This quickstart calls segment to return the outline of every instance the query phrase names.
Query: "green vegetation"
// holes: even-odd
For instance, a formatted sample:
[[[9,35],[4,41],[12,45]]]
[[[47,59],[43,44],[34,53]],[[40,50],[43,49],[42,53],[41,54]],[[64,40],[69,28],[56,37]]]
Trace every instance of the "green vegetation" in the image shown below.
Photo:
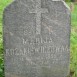
[[[70,0],[65,0],[66,2],[70,2]]]
[[[74,9],[71,14],[71,22],[72,20],[71,25],[72,25],[71,28],[71,40],[70,38],[71,44],[71,61],[70,65],[71,69],[71,72],[75,72],[74,73],[72,77],[77,77],[77,4],[74,3]]]
[[[72,20],[71,25],[71,38],[70,39],[71,43],[70,47],[71,51],[71,55],[70,60],[71,58],[70,67],[70,73],[71,77],[77,77],[77,4],[74,4],[74,9],[71,14],[71,22]],[[3,46],[2,33],[2,18],[3,10],[5,7],[5,6],[9,4],[12,0],[0,0],[0,77],[4,77],[4,67],[3,63],[4,65],[3,61],[4,63],[3,58]],[[70,3],[66,3],[69,5],[70,5]],[[70,0],[68,0],[68,1],[69,1]]]

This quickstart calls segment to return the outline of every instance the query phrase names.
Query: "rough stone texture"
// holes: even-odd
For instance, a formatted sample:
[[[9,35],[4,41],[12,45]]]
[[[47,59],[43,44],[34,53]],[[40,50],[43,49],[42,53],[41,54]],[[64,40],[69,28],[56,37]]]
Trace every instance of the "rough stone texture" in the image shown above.
[[[3,23],[4,43],[4,47],[5,65],[5,77],[65,77],[68,75],[69,71],[69,62],[70,54],[69,50],[70,44],[70,12],[66,5],[64,1],[60,1],[44,0],[16,0],[5,9],[4,14]]]

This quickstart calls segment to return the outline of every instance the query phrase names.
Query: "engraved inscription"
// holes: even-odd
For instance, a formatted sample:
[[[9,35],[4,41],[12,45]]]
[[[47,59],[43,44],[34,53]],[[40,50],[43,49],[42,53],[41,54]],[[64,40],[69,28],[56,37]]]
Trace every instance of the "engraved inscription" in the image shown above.
[[[15,48],[11,49],[6,49],[6,56],[13,56],[11,55],[18,56],[22,56],[18,59],[20,59],[20,61],[27,61],[29,62],[25,64],[28,65],[36,65],[37,64],[38,66],[38,63],[41,67],[43,65],[44,67],[47,63],[48,66],[49,62],[48,60],[52,59],[50,60],[52,60],[52,64],[58,64],[56,63],[60,62],[62,63],[66,61],[64,60],[68,57],[64,56],[63,58],[63,56],[66,50],[68,53],[66,54],[69,54],[68,50],[69,51],[66,45],[65,47],[63,46],[58,47],[52,46],[48,47],[46,46],[42,46],[37,48],[31,47],[30,47],[22,49]],[[36,54],[40,55],[34,59],[38,61],[39,62],[35,63],[32,61],[32,56],[30,55],[35,55]],[[15,58],[12,59],[14,63],[16,60]],[[30,57],[27,56],[28,54],[29,56]],[[54,51],[54,52],[53,53],[53,51]],[[45,57],[44,58],[44,56],[45,56]],[[58,58],[57,59],[57,57],[58,57]],[[45,60],[45,61],[44,62],[44,60]]]

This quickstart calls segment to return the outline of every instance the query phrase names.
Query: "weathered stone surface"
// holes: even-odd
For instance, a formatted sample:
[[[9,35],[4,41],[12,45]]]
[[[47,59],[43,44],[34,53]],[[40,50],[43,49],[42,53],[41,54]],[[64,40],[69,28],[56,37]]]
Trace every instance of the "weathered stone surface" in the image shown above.
[[[68,75],[69,71],[69,59],[70,55],[69,55],[70,37],[70,14],[69,10],[65,4],[64,1],[60,1],[44,0],[16,0],[5,9],[4,14],[3,26],[4,36],[4,45],[5,67],[5,77],[65,77]]]

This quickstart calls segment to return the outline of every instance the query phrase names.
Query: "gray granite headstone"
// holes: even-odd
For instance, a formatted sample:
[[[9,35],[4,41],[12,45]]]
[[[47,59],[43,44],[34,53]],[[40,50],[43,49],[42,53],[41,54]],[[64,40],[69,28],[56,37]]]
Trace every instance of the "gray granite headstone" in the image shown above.
[[[70,12],[65,2],[61,0],[14,0],[10,5],[6,7],[4,11],[3,24],[4,43],[4,48],[5,66],[5,77],[67,77],[67,76],[69,73],[69,62],[70,54],[69,50],[70,44]]]

